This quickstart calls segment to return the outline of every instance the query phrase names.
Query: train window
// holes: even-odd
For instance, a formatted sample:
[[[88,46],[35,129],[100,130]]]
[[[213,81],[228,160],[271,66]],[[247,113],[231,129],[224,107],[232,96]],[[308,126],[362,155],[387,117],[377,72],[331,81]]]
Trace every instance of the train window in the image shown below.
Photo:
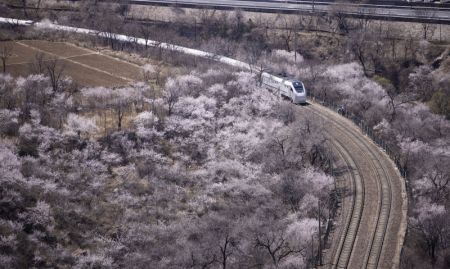
[[[296,81],[294,82],[293,83],[294,88],[297,93],[303,93],[304,90],[303,87],[302,83]]]

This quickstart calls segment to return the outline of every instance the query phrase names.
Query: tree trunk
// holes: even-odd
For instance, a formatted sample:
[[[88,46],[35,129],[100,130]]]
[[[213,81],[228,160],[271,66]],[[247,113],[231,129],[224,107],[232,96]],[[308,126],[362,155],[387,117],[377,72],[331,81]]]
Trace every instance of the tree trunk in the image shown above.
[[[227,252],[226,254],[227,250],[228,242],[228,237],[226,237],[225,241],[224,248],[221,247],[222,257],[222,269],[226,269],[227,259]]]
[[[122,127],[122,124],[123,114],[119,109],[118,116],[118,130],[120,131]]]
[[[289,40],[291,39],[288,37],[286,38],[285,39],[286,47],[288,52],[291,52],[290,44]]]
[[[22,0],[23,9],[24,15],[27,19],[28,18],[28,14],[26,8],[27,10],[27,0]]]
[[[432,264],[435,264],[436,262],[436,248],[437,242],[434,240],[433,239],[430,245],[430,255],[432,260]]]
[[[423,39],[426,40],[427,40],[427,28],[428,28],[427,24],[423,24]]]
[[[395,59],[396,59],[396,51],[395,53],[396,49],[396,42],[394,38],[391,40],[392,50],[392,58]]]

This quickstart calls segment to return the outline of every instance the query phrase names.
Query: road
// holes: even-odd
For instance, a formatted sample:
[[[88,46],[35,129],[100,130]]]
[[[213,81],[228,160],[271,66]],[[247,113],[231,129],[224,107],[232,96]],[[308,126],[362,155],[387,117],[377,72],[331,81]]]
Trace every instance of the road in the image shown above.
[[[348,16],[354,16],[358,17],[365,16],[374,18],[395,19],[407,21],[426,21],[450,24],[450,9],[448,8],[409,6],[405,3],[405,6],[380,5],[368,4],[335,4],[328,2],[312,2],[304,1],[300,2],[292,1],[281,1],[267,0],[263,1],[251,0],[219,0],[215,1],[203,0],[132,0],[129,2],[133,4],[152,5],[176,5],[186,7],[206,7],[227,9],[232,8],[237,8],[247,10],[270,12],[285,12],[290,13],[303,12],[328,13],[339,13]]]
[[[322,120],[336,158],[335,166],[339,171],[337,185],[342,198],[339,218],[331,238],[331,247],[326,251],[324,268],[398,268],[406,227],[407,200],[404,182],[394,164],[385,153],[366,136],[360,130],[354,123],[331,110],[312,102],[307,106],[298,106],[299,115],[310,117],[314,115]]]

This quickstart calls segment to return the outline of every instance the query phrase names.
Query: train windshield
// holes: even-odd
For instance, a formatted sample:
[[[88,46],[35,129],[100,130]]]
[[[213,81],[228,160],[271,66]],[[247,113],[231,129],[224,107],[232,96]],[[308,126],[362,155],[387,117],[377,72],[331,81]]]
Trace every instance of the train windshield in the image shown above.
[[[304,91],[304,89],[302,83],[297,81],[294,81],[293,84],[294,88],[297,93],[303,93]]]

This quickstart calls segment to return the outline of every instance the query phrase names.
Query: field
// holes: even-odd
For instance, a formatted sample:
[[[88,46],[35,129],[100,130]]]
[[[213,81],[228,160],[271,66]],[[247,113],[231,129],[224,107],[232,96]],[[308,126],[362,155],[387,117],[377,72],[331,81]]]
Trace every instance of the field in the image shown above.
[[[54,42],[35,40],[25,40],[13,42],[1,42],[0,44],[10,43],[7,45],[12,47],[12,56],[7,59],[6,72],[16,76],[25,76],[30,74],[31,70],[31,66],[36,60],[36,55],[40,53],[44,56],[44,62],[56,58],[61,61],[64,68],[64,75],[70,76],[74,81],[83,86],[97,86],[114,87],[126,85],[134,81],[142,79],[142,71],[141,67],[135,64],[120,60],[93,50],[79,47],[69,43],[61,42]]]

